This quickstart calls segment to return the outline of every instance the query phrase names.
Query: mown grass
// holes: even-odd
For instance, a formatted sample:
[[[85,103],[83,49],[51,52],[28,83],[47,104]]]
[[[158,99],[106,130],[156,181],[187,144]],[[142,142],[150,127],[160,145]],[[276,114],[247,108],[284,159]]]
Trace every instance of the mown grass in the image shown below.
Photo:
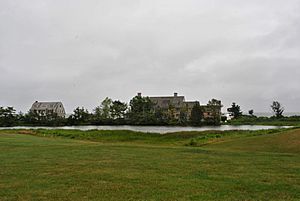
[[[217,148],[224,150],[229,149],[232,151],[242,151],[257,152],[290,153],[296,153],[300,154],[300,133],[298,129],[296,130],[293,129],[285,132],[282,132],[279,136],[278,134],[270,136],[266,135],[260,137],[259,140],[255,137],[243,138],[233,140],[229,140],[223,143],[218,144],[214,145],[213,144],[209,147],[214,149]]]
[[[163,200],[300,200],[300,159],[299,155],[300,139],[300,130],[240,131],[230,131],[218,132],[214,131],[200,132],[183,132],[164,135],[154,134],[147,134],[129,131],[65,131],[55,130],[19,131],[0,131],[0,200]],[[185,146],[193,139],[199,143],[195,146]],[[204,140],[200,139],[205,136]]]
[[[260,130],[256,131],[243,130],[227,131],[186,131],[163,134],[155,133],[148,133],[138,132],[127,130],[90,130],[86,131],[76,130],[49,130],[45,129],[29,130],[6,130],[0,131],[0,133],[8,133],[27,134],[44,137],[63,138],[82,140],[86,140],[105,143],[132,144],[166,145],[168,146],[170,145],[201,146],[234,138],[248,137],[253,136],[262,135],[266,135],[285,131],[291,129],[286,129],[281,129]]]

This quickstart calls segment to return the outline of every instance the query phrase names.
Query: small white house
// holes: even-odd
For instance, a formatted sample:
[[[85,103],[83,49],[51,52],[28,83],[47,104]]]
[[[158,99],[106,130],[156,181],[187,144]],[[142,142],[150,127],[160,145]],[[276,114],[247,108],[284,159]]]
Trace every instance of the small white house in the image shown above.
[[[49,112],[53,112],[53,113],[57,114],[57,116],[61,117],[65,117],[66,113],[65,112],[64,106],[63,106],[62,102],[41,102],[35,101],[32,106],[30,110],[30,111],[35,112],[39,114],[43,115]]]

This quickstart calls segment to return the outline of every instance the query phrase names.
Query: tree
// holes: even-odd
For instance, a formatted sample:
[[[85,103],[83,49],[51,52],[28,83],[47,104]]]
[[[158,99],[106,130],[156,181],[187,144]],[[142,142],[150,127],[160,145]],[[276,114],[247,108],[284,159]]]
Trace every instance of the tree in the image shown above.
[[[205,119],[207,123],[215,125],[219,125],[221,120],[221,109],[223,106],[221,103],[221,101],[216,99],[213,99],[208,102],[207,107],[210,113],[211,113],[210,118]]]
[[[107,97],[101,102],[100,106],[97,106],[93,111],[95,112],[92,115],[92,124],[111,124],[112,122],[111,108],[112,106],[113,100]]]
[[[177,123],[176,114],[176,110],[175,106],[171,103],[170,102],[167,110],[167,115],[169,125],[170,124],[175,124]]]
[[[40,119],[40,115],[35,111],[30,110],[30,111],[25,114],[24,116],[24,120],[25,124],[30,125],[37,125]]]
[[[25,123],[26,125],[51,126],[58,126],[65,125],[65,120],[67,120],[63,117],[58,116],[57,113],[53,112],[53,110],[47,110],[44,112],[40,113],[34,110],[31,110],[23,116],[22,114],[17,115],[17,116],[19,119],[19,121]]]
[[[102,120],[102,111],[101,106],[97,106],[93,111],[94,112],[93,117],[93,119],[97,121]]]
[[[8,107],[4,108],[5,107],[0,107],[0,126],[12,126],[17,124],[16,120],[17,122],[16,113],[15,115],[16,110],[12,107]]]
[[[111,114],[110,111],[111,111],[110,109],[112,105],[112,99],[111,99],[107,97],[102,101],[101,106],[102,115],[102,119],[107,119],[111,118]]]
[[[73,114],[68,118],[68,122],[72,125],[84,124],[89,123],[91,115],[84,107],[80,108],[81,107],[77,107],[73,112]]]
[[[202,110],[199,102],[196,102],[196,103],[193,107],[191,111],[191,115],[190,120],[192,125],[196,126],[201,125],[201,122],[203,118],[203,112]]]
[[[250,116],[254,116],[254,110],[252,109],[248,111],[248,112]]]
[[[128,116],[131,123],[136,124],[151,124],[155,122],[155,116],[154,103],[149,99],[151,98],[147,97],[136,96],[130,100]]]
[[[239,105],[238,105],[234,102],[233,102],[231,107],[226,110],[230,113],[230,116],[234,116],[232,117],[237,118],[242,115],[242,112]]]
[[[187,109],[188,111],[187,107],[182,107],[180,111],[179,118],[179,123],[182,125],[186,125],[188,120],[188,114]]]
[[[271,107],[276,118],[278,118],[283,117],[284,107],[282,107],[280,103],[277,101],[273,101],[272,105],[271,106]]]
[[[158,106],[155,110],[154,114],[155,124],[164,125],[168,123],[168,117],[165,111],[166,110],[164,110],[159,107]]]
[[[122,102],[118,100],[117,101],[113,101],[111,106],[110,107],[110,112],[113,119],[119,119],[124,118],[126,110],[127,110],[127,104]]]
[[[210,101],[209,99],[208,105],[210,106],[214,106],[223,107],[223,105],[222,105],[220,100],[215,99],[211,99]]]

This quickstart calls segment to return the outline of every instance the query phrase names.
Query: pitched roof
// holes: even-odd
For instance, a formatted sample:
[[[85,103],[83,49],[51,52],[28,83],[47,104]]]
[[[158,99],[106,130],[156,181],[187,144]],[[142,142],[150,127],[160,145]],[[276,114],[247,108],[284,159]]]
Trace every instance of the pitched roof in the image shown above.
[[[163,96],[161,97],[149,97],[150,99],[157,100],[182,100],[182,101],[186,98],[183,96],[176,96],[178,97],[170,96]]]
[[[175,107],[181,107],[185,99],[185,97],[183,96],[163,96],[161,97],[149,97],[151,101],[155,103],[158,107],[164,108],[168,108],[170,106],[168,105],[173,105]]]
[[[32,110],[36,109],[34,110],[43,109],[54,109],[60,106],[61,104],[62,106],[62,102],[41,102],[35,101],[37,102],[34,102],[31,108]]]

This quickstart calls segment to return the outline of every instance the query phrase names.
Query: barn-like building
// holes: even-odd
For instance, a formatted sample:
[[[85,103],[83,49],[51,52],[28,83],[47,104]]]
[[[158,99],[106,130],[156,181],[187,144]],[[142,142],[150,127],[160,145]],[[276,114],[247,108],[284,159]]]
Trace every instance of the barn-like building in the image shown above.
[[[62,102],[43,102],[35,101],[32,106],[30,110],[30,111],[35,112],[38,114],[43,115],[50,113],[58,114],[56,115],[60,117],[65,117],[66,113],[63,105]]]

